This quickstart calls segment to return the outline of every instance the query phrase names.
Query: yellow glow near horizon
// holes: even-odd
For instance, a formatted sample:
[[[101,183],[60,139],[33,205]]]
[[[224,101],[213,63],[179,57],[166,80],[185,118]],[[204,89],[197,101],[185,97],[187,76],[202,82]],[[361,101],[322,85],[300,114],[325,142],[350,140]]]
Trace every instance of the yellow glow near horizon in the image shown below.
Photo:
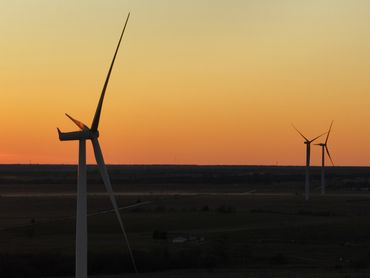
[[[2,104],[0,111],[2,134],[0,141],[0,163],[76,163],[78,143],[74,142],[58,142],[56,127],[64,131],[72,131],[76,127],[64,116],[66,112],[90,126],[107,71],[127,12],[132,13],[112,75],[102,113],[100,129],[102,149],[107,163],[155,163],[299,165],[304,163],[305,147],[302,140],[291,127],[292,122],[309,138],[328,130],[331,120],[335,120],[329,144],[336,165],[370,165],[370,109],[370,84],[368,75],[370,71],[370,5],[369,1],[321,0],[306,1],[286,0],[235,0],[149,1],[88,0],[72,1],[17,0],[13,1],[0,1],[0,31],[2,35],[0,47],[0,77]],[[312,147],[313,164],[320,164],[320,149]],[[91,147],[88,151],[89,162],[93,162]]]

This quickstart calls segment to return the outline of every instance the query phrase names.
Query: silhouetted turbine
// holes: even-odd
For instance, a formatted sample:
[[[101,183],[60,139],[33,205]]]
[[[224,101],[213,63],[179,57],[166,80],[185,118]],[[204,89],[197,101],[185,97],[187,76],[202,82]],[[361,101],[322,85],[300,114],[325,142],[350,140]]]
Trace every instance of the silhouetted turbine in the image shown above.
[[[87,197],[86,174],[86,140],[91,140],[93,146],[95,158],[106,189],[117,217],[119,224],[124,236],[132,262],[134,268],[137,273],[136,264],[132,252],[118,207],[113,191],[100,146],[98,141],[99,133],[98,129],[101,112],[105,94],[113,67],[130,14],[130,12],[127,17],[121,34],[104,84],[94,117],[90,129],[86,125],[66,114],[80,129],[80,131],[68,132],[64,133],[58,129],[59,138],[61,141],[74,140],[79,141],[79,156],[78,173],[77,196],[76,236],[76,253],[75,278],[87,278]]]
[[[331,130],[333,123],[333,121],[332,121],[328,130],[326,139],[324,143],[314,144],[322,147],[322,158],[321,177],[321,194],[325,194],[326,190],[325,181],[325,150],[327,154],[333,166],[334,166],[334,164],[329,151],[327,144]]]
[[[309,177],[310,171],[309,173],[310,163],[310,150],[311,143],[326,133],[324,133],[318,136],[311,140],[307,139],[294,125],[292,125],[295,130],[305,139],[304,144],[306,144],[306,162],[305,181],[305,199],[306,201],[309,200],[310,188],[310,181]]]

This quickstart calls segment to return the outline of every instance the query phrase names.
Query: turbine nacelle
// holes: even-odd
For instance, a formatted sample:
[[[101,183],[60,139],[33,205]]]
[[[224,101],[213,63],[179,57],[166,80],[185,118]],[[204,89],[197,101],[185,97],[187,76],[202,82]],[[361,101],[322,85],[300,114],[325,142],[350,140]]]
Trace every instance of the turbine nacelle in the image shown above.
[[[93,132],[89,130],[85,130],[70,132],[61,132],[59,128],[57,128],[60,142],[61,141],[65,141],[80,140],[92,140],[99,137],[99,131]]]
[[[61,141],[84,140],[91,140],[99,137],[99,133],[98,130],[94,131],[90,129],[83,123],[67,114],[65,115],[70,119],[81,129],[80,131],[66,132],[61,132],[59,128],[57,128],[60,142]]]

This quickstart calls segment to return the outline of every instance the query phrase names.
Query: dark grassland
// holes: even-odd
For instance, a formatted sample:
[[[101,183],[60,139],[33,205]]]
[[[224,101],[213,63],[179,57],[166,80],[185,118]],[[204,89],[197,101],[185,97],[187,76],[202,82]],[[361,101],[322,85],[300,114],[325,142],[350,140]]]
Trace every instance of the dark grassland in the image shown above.
[[[139,205],[121,210],[137,262],[141,277],[370,277],[370,175],[370,168],[336,167],[327,169],[328,195],[320,196],[320,168],[313,168],[312,197],[308,203],[302,200],[304,169],[300,167],[220,166],[190,166],[110,166],[109,170],[120,206]],[[0,173],[0,277],[72,277],[74,272],[74,259],[76,167],[57,165],[1,165]],[[88,207],[90,215],[88,220],[89,260],[89,273],[97,277],[134,277],[123,238],[107,197],[96,168],[89,166],[88,177],[89,198]],[[186,239],[184,243],[173,243],[178,238]]]

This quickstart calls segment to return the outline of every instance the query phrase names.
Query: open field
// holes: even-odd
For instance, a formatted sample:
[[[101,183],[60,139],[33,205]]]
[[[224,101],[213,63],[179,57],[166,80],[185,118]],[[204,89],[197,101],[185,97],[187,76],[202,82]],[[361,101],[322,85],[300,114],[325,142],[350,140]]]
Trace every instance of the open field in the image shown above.
[[[314,169],[313,184],[314,194],[309,202],[303,201],[303,168],[297,167],[183,166],[111,166],[110,171],[131,243],[133,247],[141,277],[368,277],[370,254],[370,200],[368,176],[370,168],[328,168],[328,193],[325,197],[319,194],[319,168]],[[72,166],[36,166],[17,165],[13,166],[0,166],[0,277],[71,277],[74,271],[74,255],[76,168]],[[88,174],[89,197],[88,202],[90,216],[88,220],[89,242],[89,272],[97,277],[115,277],[107,274],[125,273],[124,277],[134,277],[128,258],[127,250],[107,196],[103,193],[103,188],[95,168],[91,167]],[[181,238],[185,242],[173,243]]]
[[[270,278],[275,277],[298,278],[341,278],[345,277],[358,278],[365,278],[369,277],[366,270],[349,273],[349,272],[338,270],[324,270],[298,269],[285,270],[273,269],[264,270],[262,269],[253,270],[249,269],[217,269],[217,271],[213,270],[200,270],[192,269],[190,270],[185,270],[171,271],[152,273],[144,273],[140,274],[140,277],[147,278],[186,278],[190,277],[209,278]],[[133,274],[119,275],[104,275],[92,276],[95,278],[119,278],[123,277],[128,278],[138,277]],[[68,277],[61,277],[64,278],[73,278],[70,276]]]

